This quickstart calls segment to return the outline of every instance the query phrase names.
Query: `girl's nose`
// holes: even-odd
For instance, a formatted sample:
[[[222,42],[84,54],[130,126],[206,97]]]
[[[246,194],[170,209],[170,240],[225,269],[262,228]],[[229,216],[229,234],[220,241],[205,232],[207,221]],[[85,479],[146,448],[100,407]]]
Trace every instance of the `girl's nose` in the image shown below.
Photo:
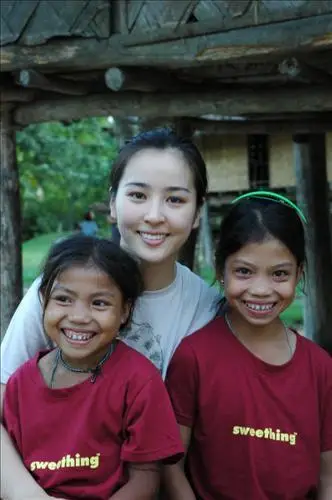
[[[254,296],[265,296],[270,295],[271,291],[270,280],[266,277],[260,277],[255,280],[252,284],[251,289],[251,294]]]
[[[91,318],[90,309],[88,306],[78,301],[72,305],[70,312],[69,310],[68,318],[74,323],[80,324],[85,323],[83,324],[89,323]]]

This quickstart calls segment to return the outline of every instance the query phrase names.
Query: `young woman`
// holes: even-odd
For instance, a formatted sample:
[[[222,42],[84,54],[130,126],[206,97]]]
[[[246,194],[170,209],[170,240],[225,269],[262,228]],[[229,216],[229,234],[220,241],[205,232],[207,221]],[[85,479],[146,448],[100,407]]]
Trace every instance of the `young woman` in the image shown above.
[[[188,481],[179,465],[170,467],[167,472],[171,498],[185,500],[193,499],[208,500],[228,499],[237,500],[302,500],[312,498],[323,500],[332,499],[332,359],[325,351],[284,324],[279,315],[293,302],[297,286],[302,278],[305,258],[304,221],[300,210],[286,199],[266,193],[258,194],[236,201],[222,222],[216,253],[216,267],[223,284],[226,301],[223,315],[181,342],[169,366],[167,384],[175,412],[187,449],[186,469]]]
[[[126,252],[110,241],[79,235],[59,242],[51,251],[44,267],[40,287],[43,306],[43,324],[46,334],[58,346],[50,351],[41,352],[18,369],[7,383],[4,399],[4,423],[26,467],[47,494],[68,499],[89,498],[99,500],[154,499],[157,491],[159,482],[159,464],[166,460],[176,461],[181,457],[183,450],[179,432],[165,386],[157,369],[142,355],[117,339],[120,331],[130,320],[131,311],[143,287],[138,265]]]
[[[198,226],[200,210],[207,190],[207,176],[205,164],[197,148],[189,141],[180,138],[167,129],[157,129],[137,136],[122,149],[112,168],[111,177],[111,212],[121,234],[121,246],[129,251],[138,259],[143,276],[145,292],[137,301],[130,327],[124,332],[123,339],[126,343],[142,353],[154,363],[164,376],[170,359],[181,339],[206,324],[215,316],[219,298],[217,291],[207,285],[187,268],[177,262],[178,253],[188,238],[193,228]],[[23,363],[34,356],[40,350],[52,346],[44,333],[42,323],[42,310],[38,296],[39,278],[34,283],[26,294],[12,319],[1,347],[1,381],[4,385],[12,373]],[[22,489],[28,499],[28,492],[32,492],[31,497],[37,500],[35,487],[18,461],[7,435],[3,431],[3,452],[6,456],[12,476],[8,481],[7,489],[11,492],[11,485],[16,486],[18,473],[21,479]]]

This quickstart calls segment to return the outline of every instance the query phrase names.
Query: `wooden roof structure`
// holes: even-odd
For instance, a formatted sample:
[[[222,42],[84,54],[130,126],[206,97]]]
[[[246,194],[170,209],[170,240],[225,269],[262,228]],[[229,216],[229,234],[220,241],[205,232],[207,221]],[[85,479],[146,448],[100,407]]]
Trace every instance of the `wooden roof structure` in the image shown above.
[[[1,270],[2,284],[1,319],[3,332],[21,296],[21,275],[19,185],[15,154],[15,130],[32,123],[51,121],[69,121],[91,116],[113,116],[120,123],[132,117],[144,126],[179,120],[182,129],[200,133],[238,134],[287,132],[293,134],[300,195],[304,196],[311,220],[310,253],[319,256],[311,268],[319,279],[312,280],[317,340],[332,352],[330,325],[332,321],[332,261],[327,208],[324,133],[332,129],[332,0],[24,0],[2,0],[0,12],[1,28],[0,40],[1,150],[1,195],[2,211]]]
[[[248,129],[243,119],[255,120],[255,130],[263,129],[267,118],[285,128],[295,125],[299,132],[309,130],[318,114],[323,128],[332,124],[332,4],[330,0],[218,0],[73,0],[27,0],[23,2],[3,0],[1,11],[1,101],[14,103],[14,121],[19,126],[43,121],[79,119],[88,116],[111,115],[115,117],[139,116],[145,119],[189,117],[193,128],[219,129],[224,133]],[[207,124],[203,117],[213,118]]]

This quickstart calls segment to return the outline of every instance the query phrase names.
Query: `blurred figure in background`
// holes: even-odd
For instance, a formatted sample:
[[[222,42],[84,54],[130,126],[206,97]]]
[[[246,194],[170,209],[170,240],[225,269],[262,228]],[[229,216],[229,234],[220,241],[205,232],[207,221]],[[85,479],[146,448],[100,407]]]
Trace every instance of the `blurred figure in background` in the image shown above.
[[[94,219],[94,213],[91,211],[89,211],[84,214],[83,219],[82,221],[78,223],[78,230],[87,236],[96,236],[98,232],[98,226],[95,220]]]

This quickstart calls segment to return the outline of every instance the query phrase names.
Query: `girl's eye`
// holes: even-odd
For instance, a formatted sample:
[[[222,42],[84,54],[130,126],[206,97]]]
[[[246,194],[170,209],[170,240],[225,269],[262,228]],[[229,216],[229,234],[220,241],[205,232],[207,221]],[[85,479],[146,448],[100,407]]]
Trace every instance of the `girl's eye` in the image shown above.
[[[110,306],[110,303],[104,300],[100,299],[97,299],[93,301],[93,305],[94,307],[103,308]]]
[[[67,304],[71,302],[71,298],[69,296],[63,295],[56,295],[52,297],[53,299],[54,300],[62,304]]]
[[[289,273],[287,271],[283,270],[278,270],[274,272],[274,276],[278,279],[284,279],[288,277],[289,275]]]
[[[128,194],[129,197],[135,200],[144,200],[146,197],[144,193],[138,191],[135,191],[133,192],[128,193]]]
[[[250,275],[251,273],[251,272],[248,268],[243,267],[235,269],[235,273],[239,276],[244,276],[246,277]]]

